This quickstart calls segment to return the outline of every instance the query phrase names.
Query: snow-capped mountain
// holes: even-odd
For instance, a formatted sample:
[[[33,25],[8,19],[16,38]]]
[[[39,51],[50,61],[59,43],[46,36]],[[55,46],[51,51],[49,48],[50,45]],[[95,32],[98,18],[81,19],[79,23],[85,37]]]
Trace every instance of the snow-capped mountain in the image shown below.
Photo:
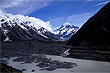
[[[31,40],[35,39],[40,40],[53,40],[51,41],[56,40],[60,39],[48,30],[43,27],[42,26],[43,25],[49,25],[49,22],[45,22],[39,19],[36,19],[32,17],[28,17],[28,20],[26,19],[27,17],[22,20],[16,17],[16,15],[2,15],[4,16],[0,16],[0,31],[2,34],[0,35],[2,35],[1,39],[4,41],[9,41],[9,40],[13,41],[18,40]],[[29,20],[29,18],[34,19],[33,20]],[[33,21],[36,20],[38,21]],[[40,26],[38,25],[42,25]]]
[[[37,31],[39,33],[42,35],[45,35],[43,36],[50,39],[54,39],[52,40],[56,41],[61,39],[56,35],[50,31],[43,27],[39,27]]]
[[[70,39],[70,38],[78,29],[78,27],[74,26],[68,22],[65,23],[59,28],[55,30],[54,31],[54,32],[56,35],[64,40],[66,40]]]

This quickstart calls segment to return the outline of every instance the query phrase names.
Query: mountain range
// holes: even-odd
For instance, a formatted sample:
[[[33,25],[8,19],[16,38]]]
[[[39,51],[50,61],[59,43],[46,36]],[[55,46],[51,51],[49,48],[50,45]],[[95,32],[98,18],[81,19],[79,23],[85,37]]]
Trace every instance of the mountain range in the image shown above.
[[[29,21],[24,21],[14,18],[10,16],[4,15],[6,16],[1,16],[0,19],[1,26],[0,29],[2,37],[1,40],[7,41],[11,40],[9,41],[14,41],[18,40],[16,41],[23,40],[35,40],[33,39],[40,40],[48,40],[53,41],[60,40],[60,38],[58,37],[53,33],[49,31],[45,28],[40,26],[35,27],[34,25],[36,25],[36,23]],[[41,23],[44,21],[39,21],[37,22]]]
[[[31,20],[28,19],[28,21],[25,17],[22,21],[19,17],[18,19],[17,16],[13,15],[4,15],[0,16],[0,23],[1,23],[0,27],[1,35],[2,35],[1,40],[4,41],[13,41],[28,40],[34,40],[34,39],[36,40],[55,41],[68,40],[78,29],[78,27],[76,27],[67,22],[62,25],[59,29],[57,29],[53,32],[39,25],[41,24],[45,24],[43,23],[47,24],[46,22],[39,20],[41,19],[36,19],[36,23]]]

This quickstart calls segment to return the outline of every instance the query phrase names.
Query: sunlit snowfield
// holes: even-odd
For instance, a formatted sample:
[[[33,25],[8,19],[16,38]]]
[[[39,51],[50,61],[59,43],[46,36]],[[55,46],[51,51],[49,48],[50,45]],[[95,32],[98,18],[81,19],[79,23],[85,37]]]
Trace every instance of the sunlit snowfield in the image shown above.
[[[62,62],[70,62],[75,63],[78,65],[72,68],[67,69],[65,68],[59,68],[55,70],[51,71],[43,70],[42,71],[40,67],[36,66],[38,64],[34,62],[30,63],[19,62],[15,62],[12,60],[17,58],[18,57],[14,57],[7,60],[8,64],[9,65],[17,69],[21,69],[20,70],[24,69],[27,70],[22,72],[24,73],[110,73],[110,63],[108,62],[95,61],[89,60],[76,59],[72,58],[64,58],[60,56],[44,55],[48,58],[51,58],[53,60],[58,60]],[[33,72],[32,71],[32,70],[36,70]]]

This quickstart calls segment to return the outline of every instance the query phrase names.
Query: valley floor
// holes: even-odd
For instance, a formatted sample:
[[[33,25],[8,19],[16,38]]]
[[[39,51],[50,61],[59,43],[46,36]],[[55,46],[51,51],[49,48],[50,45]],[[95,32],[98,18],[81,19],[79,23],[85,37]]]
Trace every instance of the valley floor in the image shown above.
[[[91,60],[73,59],[75,58],[65,58],[60,56],[48,55],[43,55],[33,54],[35,55],[31,55],[35,57],[36,55],[37,57],[37,59],[38,59],[39,55],[40,57],[39,61],[35,62],[36,60],[34,58],[34,61],[30,61],[33,59],[33,58],[26,62],[25,60],[24,62],[24,58],[26,61],[28,58],[24,57],[23,58],[19,57],[14,57],[1,59],[4,60],[5,60],[8,65],[13,67],[15,68],[23,71],[23,73],[110,73],[110,62],[95,61]],[[44,63],[47,63],[46,61],[47,60],[49,60],[50,58],[50,62],[48,62],[49,63],[54,63],[54,65],[55,67],[55,64],[59,66],[56,67],[58,68],[52,69],[54,67],[52,66],[49,67],[53,67],[47,70],[45,69],[48,67],[50,66],[45,67],[47,66],[43,67],[41,67],[42,65],[40,67],[40,63],[42,62],[43,66],[44,65],[48,65]],[[45,60],[43,61],[41,61],[40,62],[40,58],[42,60],[45,58]],[[66,65],[69,67],[64,67]],[[62,65],[59,65],[60,64]]]

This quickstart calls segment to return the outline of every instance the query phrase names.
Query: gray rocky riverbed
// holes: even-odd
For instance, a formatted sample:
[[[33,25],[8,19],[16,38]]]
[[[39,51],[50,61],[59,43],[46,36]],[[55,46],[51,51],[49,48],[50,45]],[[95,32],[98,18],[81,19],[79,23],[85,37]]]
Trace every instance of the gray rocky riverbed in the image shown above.
[[[6,60],[6,61],[8,65],[20,70],[24,73],[74,73],[72,72],[77,73],[92,73],[90,72],[94,73],[92,72],[97,73],[110,73],[110,63],[108,62],[97,61],[89,60],[76,59],[72,58],[65,58],[61,56],[49,55],[33,54],[35,55],[24,55],[16,57],[5,58],[3,59],[2,57],[2,60]]]

